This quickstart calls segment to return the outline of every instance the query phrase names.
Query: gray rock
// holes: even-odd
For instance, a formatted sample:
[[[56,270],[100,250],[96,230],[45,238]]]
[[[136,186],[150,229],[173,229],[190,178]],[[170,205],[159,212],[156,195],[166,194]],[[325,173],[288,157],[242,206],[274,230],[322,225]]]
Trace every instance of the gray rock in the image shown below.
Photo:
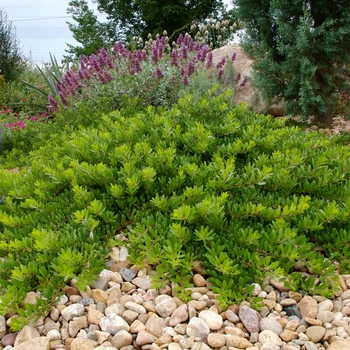
[[[93,298],[83,298],[79,300],[78,303],[83,305],[86,306],[96,303],[95,302]]]
[[[253,309],[245,305],[242,305],[239,310],[238,315],[241,321],[249,333],[253,333],[261,331],[260,330],[260,321],[261,317],[259,313]]]
[[[273,344],[279,346],[279,348],[283,344],[281,339],[273,332],[269,330],[263,330],[259,335],[259,342],[263,345],[267,343]]]
[[[210,328],[209,327],[204,321],[197,317],[193,317],[188,324],[186,329],[186,333],[189,337],[200,338],[206,337],[208,336],[210,332]]]
[[[266,318],[262,318],[260,321],[260,329],[261,331],[265,330],[269,330],[272,331],[279,336],[282,333],[283,329],[282,325],[275,319],[273,318],[270,317]]]
[[[128,324],[123,318],[118,315],[114,314],[110,314],[109,317],[104,317],[100,320],[99,324],[100,326],[102,331],[107,332],[113,335],[115,335],[118,331],[123,330],[129,331],[130,328]]]
[[[82,304],[76,303],[77,304],[72,304],[63,309],[61,313],[64,318],[68,321],[69,321],[74,317],[79,317],[83,315],[85,310],[84,306]]]
[[[135,270],[133,270],[125,268],[121,268],[119,272],[125,281],[129,282],[131,281],[136,277],[137,273]]]

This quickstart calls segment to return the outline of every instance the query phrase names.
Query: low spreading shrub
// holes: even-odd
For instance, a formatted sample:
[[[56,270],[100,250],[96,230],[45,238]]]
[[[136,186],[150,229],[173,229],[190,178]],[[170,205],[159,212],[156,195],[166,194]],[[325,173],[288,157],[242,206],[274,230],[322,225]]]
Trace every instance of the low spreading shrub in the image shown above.
[[[106,261],[110,248],[119,244],[128,246],[131,261],[143,268],[154,267],[153,287],[157,287],[171,280],[179,296],[185,299],[194,265],[200,260],[223,306],[251,297],[251,282],[261,282],[267,275],[283,276],[291,289],[331,296],[336,285],[336,269],[330,259],[338,260],[340,271],[349,271],[350,211],[350,149],[336,137],[327,137],[317,132],[306,133],[297,127],[287,127],[284,120],[254,114],[244,107],[235,107],[229,104],[231,92],[217,97],[212,90],[205,98],[195,100],[188,94],[170,109],[158,110],[150,106],[142,110],[129,111],[126,118],[120,110],[101,117],[98,127],[81,128],[69,134],[54,134],[48,143],[32,152],[27,166],[14,171],[3,165],[0,171],[0,230],[2,238],[0,242],[0,313],[12,311],[19,316],[11,319],[11,329],[18,329],[33,318],[46,312],[55,301],[65,284],[75,277],[81,290],[94,280]],[[25,294],[33,290],[42,293],[36,305],[22,304]],[[307,275],[294,270],[296,262],[308,271]]]

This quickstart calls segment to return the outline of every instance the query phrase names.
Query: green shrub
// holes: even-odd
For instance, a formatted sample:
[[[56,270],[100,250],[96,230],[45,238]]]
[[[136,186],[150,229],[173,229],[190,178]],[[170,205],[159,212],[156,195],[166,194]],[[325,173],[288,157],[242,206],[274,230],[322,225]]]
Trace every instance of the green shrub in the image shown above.
[[[117,244],[127,244],[132,262],[141,267],[152,265],[156,271],[153,282],[157,288],[169,279],[178,285],[179,297],[186,298],[185,288],[189,286],[193,267],[197,259],[203,264],[222,305],[250,298],[251,282],[261,282],[266,275],[285,276],[291,289],[330,296],[337,285],[335,268],[328,259],[333,258],[339,261],[341,271],[349,271],[350,150],[335,137],[328,137],[316,132],[307,133],[296,127],[286,127],[284,120],[254,114],[244,107],[234,107],[228,104],[230,92],[215,98],[213,90],[204,98],[195,102],[189,94],[168,110],[158,111],[153,106],[130,114],[125,118],[120,110],[102,116],[97,128],[82,128],[70,134],[54,134],[48,143],[31,153],[28,165],[17,172],[9,172],[4,164],[0,174],[0,231],[1,235],[0,248],[0,313],[4,314],[12,309],[21,317],[13,319],[11,328],[18,329],[35,316],[48,310],[64,285],[77,277],[79,289],[91,283],[102,268],[111,247]],[[18,307],[27,291],[38,290],[43,296],[35,306]],[[308,278],[293,269],[297,261],[309,269],[311,274]],[[128,237],[126,242],[119,241],[120,234]],[[316,285],[315,276],[319,277],[320,283]]]

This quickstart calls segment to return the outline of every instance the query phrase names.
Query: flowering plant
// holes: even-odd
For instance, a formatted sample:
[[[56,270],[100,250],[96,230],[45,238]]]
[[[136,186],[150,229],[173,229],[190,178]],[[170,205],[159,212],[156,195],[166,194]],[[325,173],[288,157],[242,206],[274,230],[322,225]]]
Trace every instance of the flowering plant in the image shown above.
[[[134,51],[129,50],[123,43],[117,42],[110,53],[103,48],[97,53],[88,57],[83,56],[77,70],[69,69],[57,85],[58,98],[51,94],[47,98],[52,111],[62,111],[73,108],[78,105],[80,101],[92,101],[97,102],[102,99],[108,111],[122,108],[125,100],[124,96],[140,98],[142,108],[148,105],[159,106],[170,106],[178,100],[180,90],[188,87],[191,79],[202,71],[206,71],[206,78],[214,82],[219,82],[228,77],[224,75],[226,58],[219,65],[213,66],[211,53],[208,45],[203,45],[198,41],[193,40],[187,32],[185,35],[180,34],[176,42],[171,47],[166,36],[157,36],[154,40],[150,37],[148,41],[144,43],[140,41]]]

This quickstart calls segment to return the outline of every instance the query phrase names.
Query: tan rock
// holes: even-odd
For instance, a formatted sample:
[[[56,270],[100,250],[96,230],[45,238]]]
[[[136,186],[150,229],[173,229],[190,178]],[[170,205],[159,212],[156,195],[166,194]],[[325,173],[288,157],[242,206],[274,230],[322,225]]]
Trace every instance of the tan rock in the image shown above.
[[[203,276],[199,274],[195,274],[194,276],[193,274],[192,280],[193,278],[193,282],[196,287],[205,287],[206,285],[206,281]]]
[[[89,324],[92,324],[99,325],[100,320],[105,316],[101,311],[94,309],[90,307],[88,310],[88,320]]]
[[[286,329],[278,336],[283,340],[283,341],[287,343],[293,340],[298,338],[298,332]]]
[[[173,327],[180,323],[187,321],[188,317],[189,317],[187,305],[186,304],[182,304],[173,312],[168,322],[169,326]]]
[[[308,317],[304,317],[304,319],[309,325],[314,326],[322,326],[322,322],[321,320]]]
[[[314,343],[318,343],[323,337],[325,335],[326,329],[322,327],[318,326],[310,326],[312,327],[308,327],[306,331],[306,334],[310,341],[311,341]]]
[[[31,349],[40,350],[49,350],[50,348],[50,341],[48,338],[44,337],[37,337],[39,338],[32,339],[21,343],[14,348],[16,350],[27,350]]]
[[[136,344],[140,346],[148,344],[152,344],[157,338],[157,337],[150,333],[144,330],[143,330],[139,332],[136,338]]]
[[[21,344],[22,343],[33,340],[34,338],[38,338],[41,336],[40,335],[37,329],[36,329],[32,326],[27,325],[22,328],[22,329],[17,335],[14,345],[15,347]]]
[[[246,339],[245,338],[233,335],[230,335],[227,340],[227,345],[230,347],[234,347],[240,349],[245,349],[251,346],[253,346],[253,344],[251,343]]]
[[[138,320],[135,320],[130,326],[130,332],[133,333],[137,333],[141,331],[141,330],[145,330],[145,328],[146,328],[144,324]]]
[[[315,319],[317,315],[318,308],[317,307],[317,303],[315,299],[314,299],[310,296],[304,296],[302,300],[298,304],[301,316],[305,318],[305,317],[309,317]]]
[[[349,350],[350,348],[350,341],[348,340],[337,340],[329,345],[328,350]]]
[[[88,326],[87,316],[81,316],[81,317],[77,317],[73,318],[73,320],[69,322],[69,328],[68,326],[69,335],[74,338],[81,329],[89,327]]]
[[[213,348],[220,348],[226,345],[227,339],[227,338],[224,334],[216,333],[211,333],[208,335],[207,342],[208,340],[208,345]]]
[[[93,350],[98,344],[97,342],[90,339],[84,338],[75,338],[71,343],[71,350]]]
[[[157,337],[157,338],[161,336],[164,328],[167,326],[166,321],[166,320],[154,314],[148,318],[148,319],[145,325],[145,327],[146,331],[153,335]]]
[[[95,289],[91,290],[91,298],[93,298],[96,304],[100,302],[106,304],[107,306],[108,296],[108,295],[106,291],[99,289]]]
[[[207,305],[206,301],[194,300],[190,300],[192,301],[189,301],[188,305],[193,307],[198,311],[200,311],[206,308],[207,306]]]

